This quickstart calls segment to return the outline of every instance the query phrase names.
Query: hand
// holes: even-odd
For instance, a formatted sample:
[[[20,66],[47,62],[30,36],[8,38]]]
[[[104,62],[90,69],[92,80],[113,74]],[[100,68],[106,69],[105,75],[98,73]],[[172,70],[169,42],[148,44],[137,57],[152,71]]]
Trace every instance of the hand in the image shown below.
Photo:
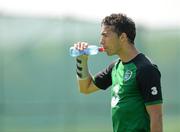
[[[76,63],[77,61],[76,67],[77,65],[77,71],[76,69],[77,73],[78,78],[83,79],[87,78],[88,76],[89,78],[88,64],[87,65],[88,55],[81,55],[77,57],[76,58]],[[88,47],[88,43],[84,42],[78,42],[74,44],[74,46],[76,49],[81,51],[87,48]]]
[[[86,42],[78,42],[74,44],[74,47],[79,50],[83,50],[87,48],[88,47],[88,43]],[[87,60],[88,59],[88,55],[82,55],[77,57],[78,59]]]
[[[86,42],[78,42],[74,44],[74,47],[79,50],[83,50],[87,48],[88,47],[88,43]]]

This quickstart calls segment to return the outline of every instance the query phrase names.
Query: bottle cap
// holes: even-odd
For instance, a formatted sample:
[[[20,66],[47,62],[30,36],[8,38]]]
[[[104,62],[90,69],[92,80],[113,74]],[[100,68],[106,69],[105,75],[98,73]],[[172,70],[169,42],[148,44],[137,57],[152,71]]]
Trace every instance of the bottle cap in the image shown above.
[[[104,48],[103,47],[99,47],[98,50],[100,52],[104,52]]]

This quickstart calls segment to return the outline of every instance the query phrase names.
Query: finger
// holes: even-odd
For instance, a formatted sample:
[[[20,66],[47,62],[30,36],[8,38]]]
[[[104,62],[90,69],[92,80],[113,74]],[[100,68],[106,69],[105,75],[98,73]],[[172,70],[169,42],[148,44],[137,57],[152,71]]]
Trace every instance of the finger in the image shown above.
[[[78,46],[78,48],[79,50],[83,50],[84,48],[85,42],[80,42]]]
[[[74,45],[77,50],[80,50],[81,48],[81,42],[78,42],[74,44]]]
[[[82,42],[81,49],[83,50],[87,48],[88,43],[86,42]]]
[[[79,45],[79,50],[83,50],[83,46],[84,42],[80,42]]]
[[[88,47],[88,43],[85,43],[83,49],[86,49]]]

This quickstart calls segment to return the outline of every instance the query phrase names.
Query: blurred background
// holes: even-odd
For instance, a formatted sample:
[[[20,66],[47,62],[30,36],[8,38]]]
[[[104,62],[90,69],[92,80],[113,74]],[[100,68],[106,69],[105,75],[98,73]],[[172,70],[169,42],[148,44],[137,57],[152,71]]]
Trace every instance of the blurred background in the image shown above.
[[[0,0],[0,132],[112,132],[111,116],[110,109],[110,90],[102,91],[87,96],[79,93],[76,80],[75,61],[69,54],[69,47],[78,41],[85,41],[97,45],[99,44],[100,30],[100,21],[107,15],[114,13],[125,13],[136,22],[137,30],[136,45],[141,51],[151,58],[153,62],[157,64],[162,74],[162,86],[164,102],[164,132],[180,132],[180,69],[179,71],[180,63],[179,55],[180,45],[180,13],[178,15],[180,2],[177,0],[154,0],[148,1],[138,0],[134,1],[128,0],[124,1],[120,0],[102,1],[88,1],[78,0],[74,1],[66,0],[33,0],[29,1],[25,0]],[[108,57],[104,52],[95,56],[91,56],[89,60],[89,67],[93,75],[106,66],[118,57]]]

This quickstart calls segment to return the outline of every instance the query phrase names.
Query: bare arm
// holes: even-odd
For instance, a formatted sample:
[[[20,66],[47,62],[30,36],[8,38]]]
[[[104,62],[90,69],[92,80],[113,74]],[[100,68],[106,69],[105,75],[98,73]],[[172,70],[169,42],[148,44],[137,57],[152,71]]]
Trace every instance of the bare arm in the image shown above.
[[[94,84],[92,80],[92,77],[90,76],[86,79],[78,79],[79,89],[81,93],[88,94],[92,93],[99,90],[99,88],[97,88]]]
[[[147,111],[150,117],[150,129],[151,131],[149,132],[163,132],[163,128],[162,115],[162,105],[160,104],[156,104],[158,105],[150,105],[146,106]]]
[[[88,94],[96,91],[100,89],[98,88],[97,88],[93,82],[93,80],[91,74],[89,73],[88,66],[88,56],[86,55],[80,55],[82,56],[78,56],[76,59],[77,64],[76,62],[77,71],[76,69],[77,73],[77,82],[78,80],[79,88],[81,93]],[[79,42],[74,45],[77,49],[81,50],[85,50],[83,49],[87,48],[88,44],[84,42]]]
[[[84,55],[83,56],[77,57],[77,79],[79,86],[80,92],[86,94],[88,94],[96,91],[100,89],[98,88],[97,88],[93,82],[92,76],[90,74],[88,68],[88,63],[87,65],[88,57]]]

